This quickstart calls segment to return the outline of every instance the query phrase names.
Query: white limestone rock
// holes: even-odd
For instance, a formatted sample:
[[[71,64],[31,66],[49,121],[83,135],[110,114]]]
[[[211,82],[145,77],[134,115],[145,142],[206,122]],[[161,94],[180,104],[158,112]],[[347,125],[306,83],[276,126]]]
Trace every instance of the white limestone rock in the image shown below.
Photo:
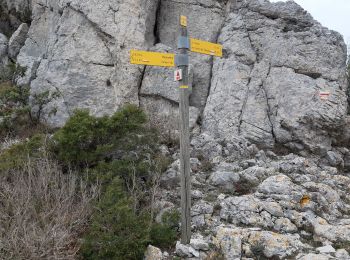
[[[214,243],[217,247],[221,249],[225,257],[225,259],[228,259],[237,260],[241,258],[242,250],[242,241],[240,237],[237,234],[236,230],[228,228],[222,227],[221,226],[218,230],[214,239]]]
[[[237,183],[238,182],[240,178],[238,173],[236,172],[216,171],[212,173],[209,180],[210,184],[211,184],[225,191],[234,192],[235,188],[235,183]]]
[[[218,42],[224,45],[224,59],[215,58],[210,92],[203,116],[203,128],[228,141],[238,136],[243,136],[254,143],[268,147],[272,147],[277,142],[297,151],[307,149],[318,152],[325,148],[330,148],[331,140],[327,133],[331,128],[335,132],[344,122],[347,108],[345,91],[346,85],[344,65],[346,58],[346,47],[340,34],[323,27],[298,5],[292,1],[276,3],[271,3],[267,1],[243,0],[232,6],[220,34]],[[329,91],[331,94],[328,101],[320,101],[319,91]]]
[[[138,90],[142,76],[143,66],[137,66],[129,63],[129,49],[146,49],[154,43],[154,32],[155,17],[158,1],[149,0],[117,1],[112,2],[105,0],[97,2],[76,0],[72,1],[57,1],[51,0],[41,4],[33,4],[33,20],[28,34],[28,38],[17,59],[20,65],[27,67],[27,76],[18,83],[31,83],[32,94],[46,90],[57,91],[61,92],[61,97],[48,106],[44,113],[50,111],[53,107],[57,107],[56,115],[47,119],[51,125],[60,126],[65,122],[75,108],[87,108],[95,115],[100,116],[112,113],[125,103],[139,104]],[[40,65],[36,71],[34,62],[40,58]],[[36,79],[30,79],[35,70]]]
[[[293,183],[291,179],[288,176],[281,174],[273,176],[272,176],[266,179],[259,185],[258,190],[259,192],[270,195],[276,195],[276,197],[279,197],[279,195],[287,195],[291,197],[301,195],[305,193],[305,192],[302,187],[299,186]]]
[[[252,195],[242,195],[244,196],[230,197],[226,198],[220,202],[221,207],[220,214],[221,219],[225,220],[229,222],[237,225],[241,224],[254,226],[273,227],[273,222],[271,216],[271,214],[264,210],[264,205],[262,201]]]
[[[8,39],[5,35],[0,33],[0,69],[2,70],[8,63],[8,55],[7,57],[8,51]]]
[[[163,259],[163,255],[161,250],[158,248],[151,245],[150,244],[147,248],[146,252],[145,253],[145,258],[143,259],[148,260],[161,260]]]
[[[329,256],[321,254],[317,254],[311,253],[310,254],[302,255],[296,258],[298,260],[329,260],[330,258]]]
[[[335,253],[336,251],[331,245],[327,245],[325,246],[316,248],[316,250],[320,253]]]
[[[27,38],[27,36],[29,28],[27,24],[26,23],[22,23],[16,31],[14,32],[9,40],[8,54],[11,59],[16,59],[16,58],[19,53],[21,49],[24,45]]]
[[[274,228],[278,231],[288,233],[295,233],[299,230],[298,229],[288,218],[280,218],[276,220]]]
[[[306,246],[302,243],[301,244],[299,235],[284,235],[268,231],[263,231],[246,228],[240,228],[229,226],[222,226],[217,229],[214,239],[214,244],[226,250],[222,251],[227,259],[233,259],[240,258],[242,243],[248,243],[251,250],[257,245],[261,246],[262,252],[264,256],[269,258],[273,257],[286,258],[294,254]],[[251,251],[250,254],[252,255],[246,255],[254,257]]]
[[[335,254],[335,257],[340,260],[343,260],[350,259],[349,253],[344,249],[338,249]]]

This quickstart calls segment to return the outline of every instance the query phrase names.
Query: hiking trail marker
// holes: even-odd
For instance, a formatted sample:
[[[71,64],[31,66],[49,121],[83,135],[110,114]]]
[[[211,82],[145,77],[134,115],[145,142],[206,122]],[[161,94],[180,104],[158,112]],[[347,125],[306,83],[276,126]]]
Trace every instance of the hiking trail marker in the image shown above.
[[[130,50],[130,63],[132,64],[153,66],[170,67],[178,66],[174,73],[174,80],[179,82],[179,106],[180,122],[179,126],[180,134],[180,156],[181,188],[181,244],[189,244],[191,237],[191,187],[190,164],[190,154],[189,150],[190,142],[189,117],[189,98],[190,94],[189,85],[189,74],[188,76],[189,59],[188,50],[199,53],[213,56],[222,57],[222,45],[195,39],[190,39],[188,36],[187,25],[188,25],[186,16],[180,15],[180,33],[177,44],[178,50],[178,54],[153,52],[136,50]]]
[[[175,69],[174,76],[174,81],[178,81],[182,80],[182,70],[181,69],[177,69],[176,71]]]
[[[329,91],[320,91],[319,94],[320,99],[325,101],[329,99],[330,93]]]

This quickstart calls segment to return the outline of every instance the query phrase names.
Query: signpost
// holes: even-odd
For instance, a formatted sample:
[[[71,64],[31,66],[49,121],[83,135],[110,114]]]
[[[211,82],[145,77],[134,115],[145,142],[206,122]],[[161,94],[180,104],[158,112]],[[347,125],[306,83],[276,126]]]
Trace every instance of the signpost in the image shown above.
[[[173,67],[177,66],[178,68],[174,73],[174,80],[179,82],[179,93],[180,99],[179,103],[180,117],[180,160],[181,182],[181,244],[189,244],[191,236],[191,216],[190,212],[191,206],[191,192],[190,159],[189,147],[190,143],[189,118],[189,78],[188,72],[189,62],[188,50],[203,54],[222,57],[222,45],[189,38],[187,30],[187,17],[180,15],[180,34],[178,40],[178,46],[179,54],[164,53],[135,50],[130,50],[130,60],[131,64],[145,65],[154,66]]]
[[[190,38],[191,51],[194,52],[195,52],[203,54],[212,55],[220,57],[222,57],[222,45],[216,44],[209,42],[199,40]]]
[[[130,55],[130,60],[131,64],[148,65],[156,66],[173,67],[175,66],[175,54],[167,53],[150,52],[146,51],[131,50]]]
[[[189,133],[189,104],[188,73],[189,60],[188,53],[189,45],[187,27],[187,18],[186,23],[182,23],[182,18],[179,24],[181,24],[180,35],[178,42],[179,55],[177,61],[178,69],[183,70],[183,79],[179,81],[179,92],[180,99],[179,103],[180,117],[180,169],[181,179],[180,177],[181,185],[181,212],[182,210],[181,219],[181,244],[189,244],[191,236],[191,215],[190,211],[191,207],[191,187],[190,164],[190,159],[189,146],[190,142]]]

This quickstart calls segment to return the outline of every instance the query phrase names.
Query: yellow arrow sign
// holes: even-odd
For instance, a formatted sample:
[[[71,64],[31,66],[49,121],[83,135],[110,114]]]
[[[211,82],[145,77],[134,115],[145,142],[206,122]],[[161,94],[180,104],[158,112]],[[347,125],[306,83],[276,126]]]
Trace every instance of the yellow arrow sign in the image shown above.
[[[174,67],[175,65],[175,54],[167,53],[152,52],[135,50],[131,50],[130,53],[130,60],[131,64],[136,64],[154,66]]]
[[[194,52],[210,55],[221,57],[222,57],[222,45],[209,42],[203,41],[196,39],[191,39],[193,38],[190,39],[191,51]]]

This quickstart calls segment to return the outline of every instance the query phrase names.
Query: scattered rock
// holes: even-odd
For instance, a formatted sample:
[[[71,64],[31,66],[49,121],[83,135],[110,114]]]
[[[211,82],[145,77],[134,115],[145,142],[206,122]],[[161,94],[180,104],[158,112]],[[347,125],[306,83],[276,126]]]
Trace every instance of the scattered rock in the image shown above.
[[[350,259],[349,253],[344,249],[338,249],[335,254],[336,259],[342,260],[346,260]]]
[[[303,189],[292,182],[292,181],[288,176],[281,174],[273,176],[272,176],[268,178],[261,183],[258,188],[258,191],[265,194],[271,195],[275,194],[276,195],[288,195],[289,197],[293,197],[294,195],[301,196],[302,193],[303,195]]]
[[[298,231],[298,228],[287,218],[280,218],[275,221],[275,226],[274,228],[278,231],[288,233],[294,233]]]
[[[191,238],[190,244],[194,249],[198,250],[205,251],[209,250],[209,245],[206,241],[205,242],[203,238],[193,238],[192,240]]]
[[[317,251],[321,253],[327,253],[325,254],[330,253],[335,253],[336,251],[331,245],[327,245],[325,246],[316,248]]]
[[[302,256],[295,258],[298,260],[329,260],[330,258],[330,257],[326,255],[310,253],[311,254],[303,255]]]
[[[240,178],[238,173],[234,172],[229,172],[215,171],[217,172],[213,172],[210,177],[210,183],[213,185],[226,191],[233,192],[234,192],[235,188],[235,186],[234,184],[238,182]]]
[[[230,228],[220,227],[218,230],[214,239],[214,244],[219,248],[221,248],[223,255],[224,253],[225,259],[239,260],[241,258],[242,250],[242,243],[241,239],[237,234],[236,230]]]
[[[181,257],[199,257],[199,252],[193,248],[189,245],[184,245],[177,241],[176,246],[176,254]]]
[[[202,199],[204,195],[203,194],[201,191],[197,190],[191,190],[191,197],[194,199]]]
[[[341,154],[337,152],[332,151],[328,151],[326,157],[326,158],[331,166],[338,167],[336,166],[343,167],[344,167],[344,161]]]
[[[162,251],[158,248],[151,245],[150,244],[147,248],[147,249],[145,253],[145,260],[162,260],[163,258],[163,256]]]

